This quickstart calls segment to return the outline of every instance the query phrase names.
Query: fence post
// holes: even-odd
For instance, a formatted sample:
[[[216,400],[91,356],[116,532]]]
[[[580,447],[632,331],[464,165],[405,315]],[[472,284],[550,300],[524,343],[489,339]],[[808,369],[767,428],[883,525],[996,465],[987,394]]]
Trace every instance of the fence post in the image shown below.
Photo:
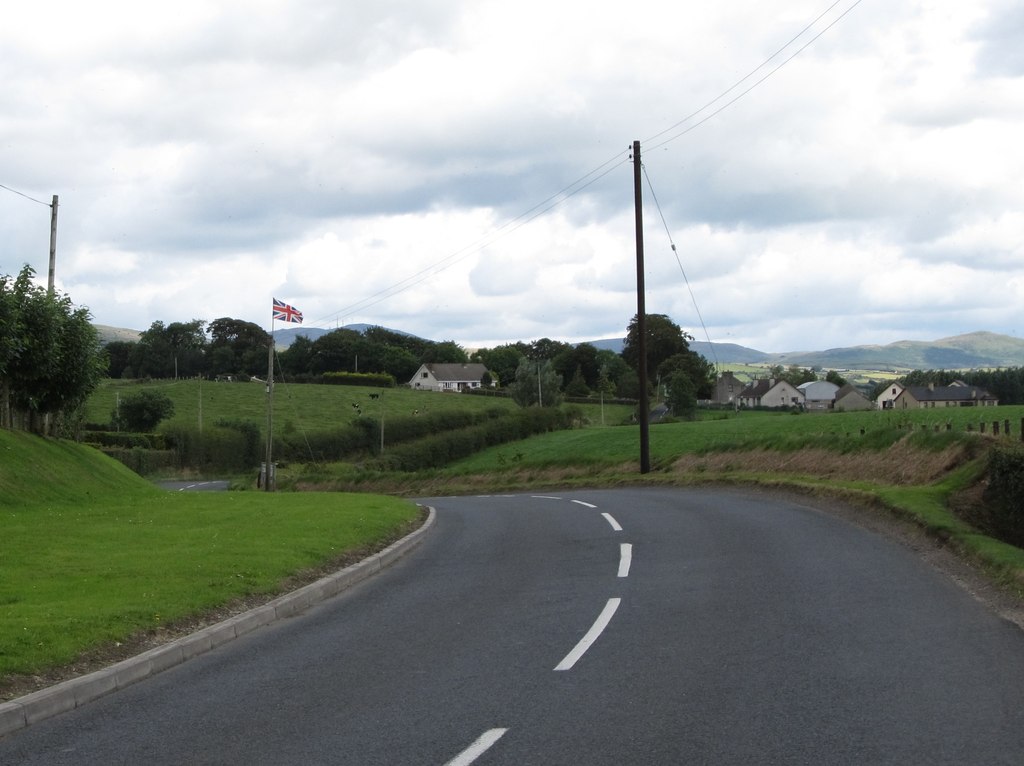
[[[994,436],[998,436],[1000,432],[1000,426],[999,421],[993,421],[992,425],[993,427],[992,432]]]
[[[979,425],[979,429],[981,434],[985,434],[985,423],[983,420]]]

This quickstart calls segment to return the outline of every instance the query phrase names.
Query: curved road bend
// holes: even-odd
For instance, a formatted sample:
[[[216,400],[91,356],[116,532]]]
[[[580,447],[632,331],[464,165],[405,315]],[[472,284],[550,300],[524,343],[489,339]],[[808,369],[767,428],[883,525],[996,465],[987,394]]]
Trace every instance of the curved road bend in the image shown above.
[[[497,497],[430,499],[439,512],[434,530],[416,551],[364,584],[294,619],[265,628],[133,687],[0,740],[0,763],[39,764],[500,764],[1018,764],[1024,761],[1024,632],[995,615],[904,547],[839,519],[769,496],[714,489],[627,489]]]

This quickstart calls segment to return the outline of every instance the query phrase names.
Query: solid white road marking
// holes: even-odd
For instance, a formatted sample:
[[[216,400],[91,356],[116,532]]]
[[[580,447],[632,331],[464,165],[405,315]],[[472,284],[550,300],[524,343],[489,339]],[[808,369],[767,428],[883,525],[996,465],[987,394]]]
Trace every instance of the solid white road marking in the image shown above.
[[[446,763],[445,766],[467,766],[471,764],[498,741],[508,730],[507,728],[496,728],[487,731],[483,734],[471,745],[465,750],[454,758]]]
[[[620,561],[618,573],[618,578],[623,578],[628,577],[629,571],[631,565],[632,551],[632,544],[625,543],[620,545]]]
[[[532,498],[537,499],[561,500],[561,498],[556,496],[533,495]]]
[[[621,598],[611,598],[607,603],[595,622],[587,633],[574,648],[553,670],[558,671],[570,670],[601,634],[608,624],[615,613],[621,602]]]
[[[597,506],[590,503],[579,500],[572,500],[571,502],[581,505],[588,508],[596,508]]]
[[[607,521],[613,530],[617,532],[622,531],[622,527],[614,518],[611,514],[605,512],[601,514]]]

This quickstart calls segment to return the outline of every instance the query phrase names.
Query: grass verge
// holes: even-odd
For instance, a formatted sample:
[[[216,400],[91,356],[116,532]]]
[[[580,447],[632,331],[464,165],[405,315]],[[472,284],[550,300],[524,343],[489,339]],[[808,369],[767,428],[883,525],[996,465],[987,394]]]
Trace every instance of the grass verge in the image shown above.
[[[126,642],[142,634],[161,631],[186,618],[248,596],[277,594],[296,573],[349,559],[352,553],[380,549],[418,521],[419,509],[406,499],[365,494],[309,493],[172,493],[157,489],[91,448],[0,431],[0,643],[0,698],[18,679],[71,663],[90,650]]]

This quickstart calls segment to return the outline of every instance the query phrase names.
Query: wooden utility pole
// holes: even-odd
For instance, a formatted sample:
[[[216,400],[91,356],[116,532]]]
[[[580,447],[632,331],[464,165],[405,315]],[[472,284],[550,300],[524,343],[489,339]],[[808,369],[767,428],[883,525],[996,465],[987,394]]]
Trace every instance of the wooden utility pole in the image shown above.
[[[55,264],[57,223],[58,201],[58,195],[53,195],[51,206],[51,225],[49,255],[48,288],[49,294],[53,294],[55,287]]]
[[[637,319],[638,369],[640,393],[638,418],[640,427],[640,470],[643,475],[650,471],[649,415],[647,361],[647,348],[645,294],[641,164],[640,141],[633,141],[634,185],[636,242],[637,280]]]

